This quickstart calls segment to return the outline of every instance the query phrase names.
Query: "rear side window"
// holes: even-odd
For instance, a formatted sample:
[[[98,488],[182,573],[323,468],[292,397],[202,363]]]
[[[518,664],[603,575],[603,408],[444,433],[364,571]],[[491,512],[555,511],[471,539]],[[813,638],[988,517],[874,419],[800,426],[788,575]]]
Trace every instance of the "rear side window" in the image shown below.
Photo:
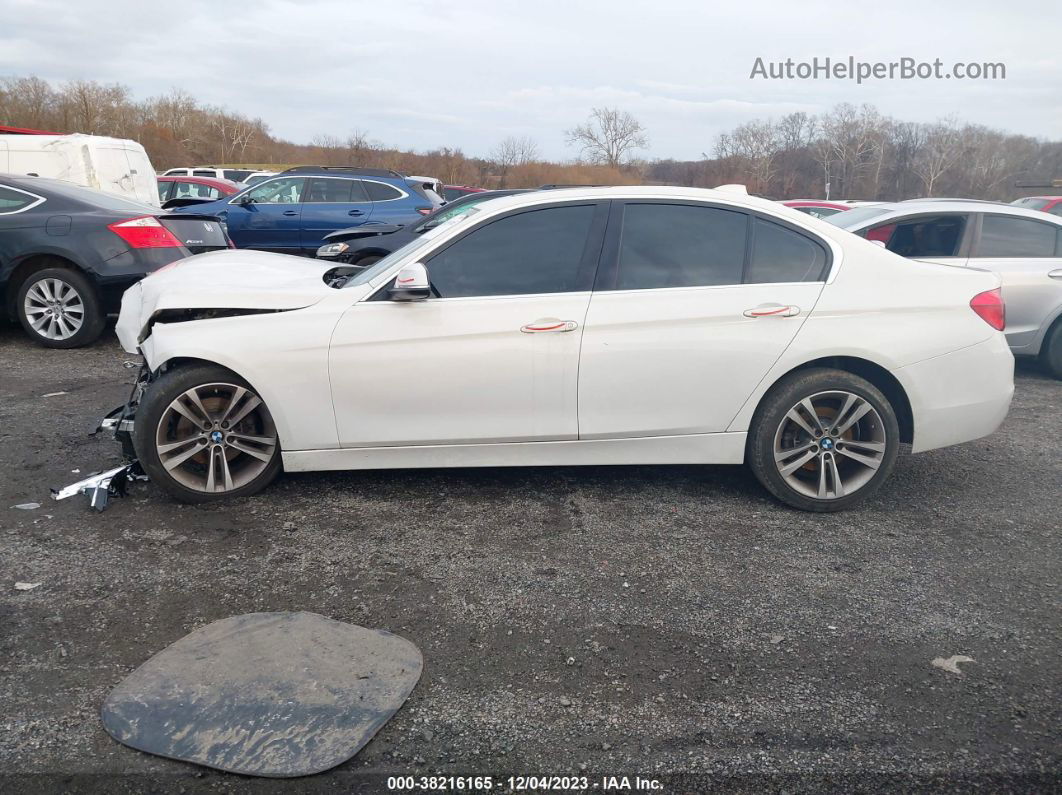
[[[430,260],[428,270],[432,285],[441,298],[536,294],[579,291],[580,287],[579,275],[596,207],[591,205],[540,209],[505,217],[474,230],[445,249]]]
[[[967,219],[960,215],[945,215],[943,216],[920,216],[872,228],[866,234],[867,240],[876,240],[885,244],[888,250],[908,258],[943,257],[957,257]]]
[[[364,185],[367,191],[368,198],[374,201],[387,201],[402,198],[403,193],[393,186],[378,182],[370,181],[366,181]]]
[[[630,203],[624,209],[615,289],[624,290],[741,284],[745,257],[748,217],[743,213],[714,208],[685,205]]]
[[[799,233],[775,223],[757,217],[754,221],[753,246],[745,279],[746,283],[799,282],[821,280],[827,261],[827,254],[822,245]]]
[[[977,257],[1055,257],[1057,231],[1056,225],[1019,217],[985,214],[983,218],[980,238],[972,256]]]
[[[18,190],[0,185],[0,215],[14,213],[28,208],[43,201],[41,197]]]
[[[339,203],[362,202],[368,201],[363,185],[359,180],[324,178],[317,178],[309,180],[305,201],[311,203]]]

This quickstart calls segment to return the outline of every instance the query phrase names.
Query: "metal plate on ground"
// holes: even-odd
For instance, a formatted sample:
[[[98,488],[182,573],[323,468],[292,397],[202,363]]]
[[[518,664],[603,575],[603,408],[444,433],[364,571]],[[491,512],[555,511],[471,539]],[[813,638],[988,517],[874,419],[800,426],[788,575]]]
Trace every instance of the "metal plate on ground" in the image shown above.
[[[332,768],[355,755],[398,710],[417,683],[424,663],[420,652],[411,642],[385,631],[368,629],[310,613],[277,612],[248,614],[219,620],[184,637],[145,662],[110,693],[102,708],[103,727],[119,742],[146,752],[236,773],[279,778],[308,775]]]

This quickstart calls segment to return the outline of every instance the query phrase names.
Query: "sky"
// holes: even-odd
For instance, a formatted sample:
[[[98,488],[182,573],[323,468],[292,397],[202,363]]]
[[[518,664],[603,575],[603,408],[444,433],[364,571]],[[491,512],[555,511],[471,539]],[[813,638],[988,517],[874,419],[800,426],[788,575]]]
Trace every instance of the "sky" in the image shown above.
[[[530,136],[544,157],[563,161],[578,154],[565,143],[564,131],[584,121],[593,107],[616,107],[632,113],[649,132],[648,158],[696,159],[713,150],[718,135],[744,122],[799,111],[818,114],[839,102],[870,103],[886,114],[908,121],[932,121],[948,116],[1040,138],[1062,139],[1062,4],[1055,0],[872,3],[759,0],[753,3],[661,0],[652,3],[539,0],[384,1],[198,0],[0,0],[0,77],[35,74],[51,81],[86,79],[127,85],[138,100],[181,88],[201,101],[265,120],[274,135],[303,144],[322,132],[343,137],[356,129],[389,146],[425,150],[447,145],[481,157],[507,136]],[[755,62],[808,61],[812,58],[874,62],[942,60],[946,71],[957,61],[1005,63],[1006,80],[925,80],[749,79]]]

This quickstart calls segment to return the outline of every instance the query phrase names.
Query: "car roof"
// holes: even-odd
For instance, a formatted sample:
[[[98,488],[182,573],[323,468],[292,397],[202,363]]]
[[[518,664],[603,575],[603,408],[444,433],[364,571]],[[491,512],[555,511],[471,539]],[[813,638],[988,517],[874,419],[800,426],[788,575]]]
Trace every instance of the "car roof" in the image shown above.
[[[232,180],[213,177],[192,176],[184,175],[163,175],[156,178],[160,181],[174,181],[189,182],[197,184],[202,184],[215,187],[222,186],[238,190],[242,184]]]
[[[965,199],[932,199],[928,200],[912,200],[876,205],[880,209],[885,209],[891,213],[956,212],[988,212],[1021,216],[1042,220],[1045,214],[1043,212],[1005,203]]]

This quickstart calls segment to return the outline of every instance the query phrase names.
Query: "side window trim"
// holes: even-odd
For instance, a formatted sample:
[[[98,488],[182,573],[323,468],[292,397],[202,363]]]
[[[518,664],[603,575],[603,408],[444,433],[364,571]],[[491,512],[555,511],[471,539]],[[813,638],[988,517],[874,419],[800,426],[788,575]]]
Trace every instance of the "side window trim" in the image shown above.
[[[430,261],[470,235],[496,222],[529,212],[573,206],[595,206],[595,211],[578,268],[577,289],[563,294],[591,292],[594,286],[595,280],[602,257],[605,234],[611,206],[618,203],[610,200],[590,200],[560,202],[517,208],[490,218],[464,231],[442,245],[423,254],[417,260],[426,264],[430,282],[431,272]],[[449,301],[488,300],[526,296],[533,297],[557,293],[522,293],[481,296],[439,297],[433,296],[427,300],[434,302]],[[393,275],[364,301],[387,300],[387,290],[394,285]]]
[[[15,210],[7,211],[0,211],[0,215],[4,216],[18,214],[29,210],[45,202],[46,198],[22,189],[6,184],[0,183],[0,187],[31,197],[35,200],[28,204]]]

